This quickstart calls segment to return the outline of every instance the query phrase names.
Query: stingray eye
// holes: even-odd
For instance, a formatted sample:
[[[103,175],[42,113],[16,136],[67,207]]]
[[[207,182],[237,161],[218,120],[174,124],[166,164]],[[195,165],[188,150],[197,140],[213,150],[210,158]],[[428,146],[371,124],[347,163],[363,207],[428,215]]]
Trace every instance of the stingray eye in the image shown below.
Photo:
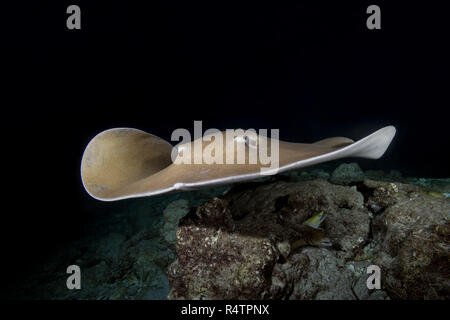
[[[252,137],[248,135],[246,135],[244,136],[245,144],[249,147],[256,148],[257,146],[257,142],[255,138],[256,137]]]

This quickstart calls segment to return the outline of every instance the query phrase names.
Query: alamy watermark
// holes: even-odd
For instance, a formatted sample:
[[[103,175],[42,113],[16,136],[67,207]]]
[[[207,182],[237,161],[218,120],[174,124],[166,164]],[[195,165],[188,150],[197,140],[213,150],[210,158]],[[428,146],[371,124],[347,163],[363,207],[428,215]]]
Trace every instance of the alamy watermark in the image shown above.
[[[371,265],[367,267],[367,274],[371,275],[367,278],[366,285],[369,290],[377,289],[381,289],[381,270],[379,266],[375,265]]]
[[[66,25],[69,30],[80,30],[81,28],[81,10],[79,6],[77,5],[71,5],[67,7],[66,13],[71,15],[67,17],[66,24]]]
[[[66,13],[69,14],[66,21],[66,27],[70,30],[81,30],[81,11],[80,6],[76,5],[69,5],[66,10]],[[366,13],[371,15],[366,19],[366,25],[369,30],[374,30],[381,29],[381,8],[377,5],[369,5],[366,10]]]
[[[67,267],[66,272],[66,273],[71,275],[67,278],[66,285],[69,290],[77,289],[81,289],[81,270],[79,266],[77,265],[71,265]]]
[[[194,135],[193,140],[189,130],[181,128],[174,130],[171,137],[171,141],[181,141],[172,151],[172,160],[175,165],[184,164],[242,164],[259,165],[261,174],[276,174],[279,167],[279,129],[270,129],[270,137],[268,137],[268,129],[259,129],[258,132],[254,129],[228,129],[224,131],[220,131],[217,129],[208,129],[203,134],[202,125],[202,121],[194,121]]]

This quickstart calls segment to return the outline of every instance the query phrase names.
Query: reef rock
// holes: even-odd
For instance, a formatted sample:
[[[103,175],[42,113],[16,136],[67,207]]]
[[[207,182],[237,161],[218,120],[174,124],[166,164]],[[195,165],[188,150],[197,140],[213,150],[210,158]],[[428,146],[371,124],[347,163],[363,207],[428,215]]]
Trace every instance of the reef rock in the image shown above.
[[[237,226],[233,220],[226,200],[221,200],[217,198],[200,207],[180,221],[180,227],[177,231],[177,251],[179,259],[169,267],[169,278],[173,289],[168,296],[172,298],[207,299],[231,299],[239,296],[256,299],[263,297],[265,288],[269,285],[267,273],[271,271],[279,255],[269,239],[256,237],[249,234],[241,234],[236,230]]]
[[[365,177],[363,172],[357,163],[343,163],[336,168],[331,175],[330,182],[337,184],[342,184],[346,185],[354,183],[363,181]]]
[[[238,185],[220,198],[215,198],[189,212],[179,223],[176,246],[178,259],[170,265],[168,272],[170,287],[169,299],[377,299],[402,298],[449,298],[449,236],[450,199],[432,197],[417,186],[368,180],[362,181],[353,186],[335,185],[321,179],[307,181],[268,181]],[[303,221],[322,211],[328,215],[322,225],[323,230],[333,243],[332,247],[303,246],[292,250],[291,243],[306,236],[302,231]],[[381,268],[382,290],[369,290],[366,285],[367,277],[367,266],[375,264]]]
[[[181,220],[177,233],[177,251],[179,259],[169,267],[169,281],[171,286],[170,299],[255,299],[278,298],[308,299],[317,298],[355,299],[352,289],[351,275],[344,266],[344,259],[353,257],[357,254],[369,237],[370,225],[369,211],[365,208],[363,196],[354,188],[333,185],[323,180],[315,180],[293,183],[283,182],[241,185],[228,193],[221,199],[216,198],[201,206]],[[305,220],[321,211],[328,213],[323,228],[339,250],[331,250],[309,247],[290,251],[290,244],[303,236],[301,229]]]
[[[382,270],[383,279],[387,290],[392,298],[405,299],[450,299],[450,199],[435,197],[414,186],[391,183],[387,185],[381,183],[368,181],[366,184],[373,192],[368,201],[375,204],[384,209],[383,214],[376,216],[373,222],[374,234],[380,243],[380,252],[374,261]]]
[[[248,183],[150,198],[133,199],[88,207],[97,217],[86,225],[86,232],[77,240],[66,244],[34,266],[33,270],[19,279],[14,291],[8,297],[16,299],[165,299],[273,299],[450,299],[450,179],[431,179],[404,177],[398,172],[366,171],[364,180],[357,165],[342,165],[332,172],[336,164],[323,164],[319,167],[266,177]],[[66,290],[67,265],[78,264],[82,271],[82,290]],[[367,289],[367,267],[377,264],[381,270],[381,290]],[[327,216],[318,231],[304,225],[305,220],[323,211]],[[320,236],[332,240],[333,246],[321,247]]]
[[[164,238],[166,242],[170,245],[174,246],[176,241],[176,234],[175,234],[178,223],[180,219],[188,213],[189,209],[189,201],[184,199],[180,199],[172,202],[167,206],[163,212],[163,216],[164,224],[161,230],[161,234]]]

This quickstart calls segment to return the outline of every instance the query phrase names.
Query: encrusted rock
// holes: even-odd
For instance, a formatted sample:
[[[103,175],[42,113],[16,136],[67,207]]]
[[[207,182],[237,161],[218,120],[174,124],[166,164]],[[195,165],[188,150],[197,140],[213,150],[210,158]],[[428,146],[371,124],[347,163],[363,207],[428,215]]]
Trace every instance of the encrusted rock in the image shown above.
[[[184,199],[180,199],[172,202],[167,206],[163,212],[163,216],[164,224],[161,230],[161,234],[164,238],[166,242],[170,245],[174,246],[176,241],[176,229],[178,225],[179,220],[186,215],[189,211],[189,201]]]
[[[192,299],[230,299],[240,297],[245,297],[249,299],[263,299],[263,291],[268,285],[269,280],[267,276],[278,258],[278,254],[272,243],[268,239],[255,237],[234,232],[236,227],[227,205],[227,201],[216,198],[192,212],[180,221],[180,227],[177,231],[177,252],[179,257],[178,261],[170,266],[168,274],[171,285],[171,291],[168,298],[177,299],[183,298]]]
[[[365,188],[368,198],[366,204],[373,212],[377,213],[382,210],[397,203],[398,200],[401,195],[399,192],[399,188],[396,183],[392,183],[381,182],[370,180],[366,180],[364,183],[363,188]],[[416,187],[407,185],[403,185],[401,194],[411,194],[414,192],[418,192],[421,190]]]
[[[330,178],[330,174],[322,169],[314,169],[310,171],[310,175],[316,178],[327,180]]]
[[[337,184],[341,184],[346,185],[358,182],[363,181],[365,177],[363,172],[357,163],[343,163],[336,168],[331,175],[330,182]]]
[[[405,299],[450,299],[450,200],[434,197],[411,186],[398,184],[399,191],[394,204],[386,208],[385,212],[374,220],[374,233],[380,238],[381,244],[380,252],[375,260],[375,264],[381,267],[386,290],[391,297]]]
[[[331,250],[306,247],[301,253],[294,255],[284,269],[285,273],[289,275],[294,284],[292,294],[288,297],[291,299],[310,299],[325,300],[329,299],[348,300],[352,300],[356,299],[351,287],[352,281],[352,275],[350,271],[344,267],[343,261],[339,259]]]
[[[327,183],[327,172],[316,167],[308,171],[293,171],[289,174],[267,177],[248,183],[236,185],[228,191],[210,189],[181,194],[187,201],[176,195],[118,202],[112,211],[107,206],[98,220],[87,226],[88,235],[73,242],[38,266],[22,282],[12,297],[19,299],[164,299],[170,291],[169,298],[178,299],[420,299],[450,299],[450,179],[402,178],[399,173],[366,172],[366,179],[361,181],[359,175],[334,174],[340,184]],[[65,284],[67,279],[66,268],[72,264],[80,265],[82,272],[82,290],[67,290]],[[381,269],[381,289],[369,290],[366,285],[368,265],[378,265]],[[303,222],[323,211],[327,215],[319,230],[306,226]],[[325,236],[332,240],[333,246],[317,247],[324,242],[315,240]]]
[[[210,201],[191,212],[181,220],[177,233],[177,250],[179,258],[169,267],[170,299],[329,299],[450,298],[449,274],[450,200],[432,196],[419,187],[395,182],[381,182],[366,180],[352,187],[331,184],[323,179],[308,181],[289,182],[283,181],[242,184],[229,191],[223,198]],[[302,227],[305,220],[322,211],[328,215],[322,225],[324,233],[333,241],[333,246],[325,248],[306,246],[296,248],[291,245],[295,240],[305,236]],[[382,290],[367,290],[367,267],[372,264],[380,266],[382,278]],[[373,215],[373,205],[381,208]]]
[[[358,278],[353,288],[353,291],[359,300],[366,300],[368,299],[370,295],[370,291],[367,287],[367,284],[368,274],[364,274]]]
[[[346,299],[357,299],[352,292],[351,275],[344,266],[343,259],[356,256],[362,248],[369,235],[370,218],[367,210],[364,206],[363,195],[353,188],[333,185],[323,180],[292,183],[284,182],[242,185],[231,191],[222,199],[215,199],[194,210],[181,220],[177,233],[177,251],[179,259],[169,267],[169,279],[171,286],[170,299],[259,299],[266,298],[323,299],[329,298]],[[291,251],[290,244],[305,236],[303,221],[323,210],[327,215],[323,225],[324,231],[332,240],[338,250],[312,247],[302,247]]]

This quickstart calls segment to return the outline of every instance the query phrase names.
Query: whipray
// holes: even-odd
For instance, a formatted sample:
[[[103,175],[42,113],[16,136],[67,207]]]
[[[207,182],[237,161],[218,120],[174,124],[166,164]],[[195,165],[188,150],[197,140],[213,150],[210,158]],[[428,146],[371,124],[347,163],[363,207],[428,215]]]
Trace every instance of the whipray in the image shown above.
[[[173,151],[178,152],[183,146],[174,147],[168,142],[158,137],[137,129],[127,128],[117,128],[104,131],[93,138],[86,147],[81,162],[81,175],[84,188],[93,197],[99,200],[110,201],[137,197],[150,196],[185,190],[192,190],[254,179],[269,174],[273,174],[347,157],[357,157],[373,159],[378,159],[383,155],[395,135],[396,129],[392,126],[387,126],[356,142],[348,138],[336,137],[325,139],[311,144],[299,143],[294,143],[277,140],[279,153],[279,164],[278,168],[262,173],[261,169],[268,166],[263,164],[259,160],[255,163],[233,164],[221,163],[205,164],[173,163],[171,155]],[[224,157],[231,152],[236,153],[240,146],[248,150],[259,146],[261,136],[236,136],[231,149],[229,144],[224,144],[222,152]],[[211,141],[202,141],[202,150],[208,146]],[[195,156],[195,148],[186,148]],[[192,141],[183,147],[189,147],[196,142]],[[249,152],[245,152],[247,161]],[[270,139],[266,138],[270,146]],[[220,133],[225,137],[225,132]]]

